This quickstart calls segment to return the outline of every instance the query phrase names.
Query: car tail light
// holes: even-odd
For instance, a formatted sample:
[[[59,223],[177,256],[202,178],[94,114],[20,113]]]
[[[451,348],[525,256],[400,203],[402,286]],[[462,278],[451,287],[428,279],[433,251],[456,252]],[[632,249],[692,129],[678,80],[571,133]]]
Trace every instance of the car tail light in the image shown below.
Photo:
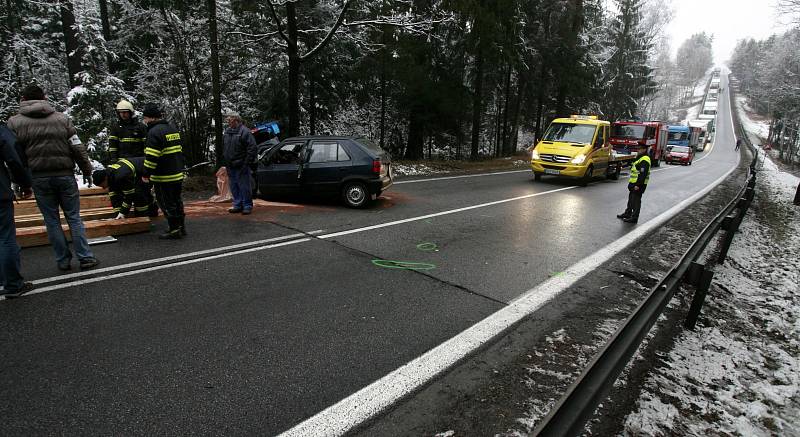
[[[374,159],[372,163],[372,172],[376,174],[380,174],[381,172],[381,167],[382,167],[380,159]]]

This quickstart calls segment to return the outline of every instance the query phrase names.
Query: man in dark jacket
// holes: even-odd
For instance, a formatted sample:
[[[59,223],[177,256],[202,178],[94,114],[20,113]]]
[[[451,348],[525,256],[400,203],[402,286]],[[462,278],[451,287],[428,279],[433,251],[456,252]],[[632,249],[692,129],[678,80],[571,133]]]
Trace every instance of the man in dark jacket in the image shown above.
[[[149,195],[149,184],[145,184],[141,179],[141,175],[145,174],[144,157],[137,158],[122,158],[114,164],[109,165],[106,169],[96,170],[92,175],[93,182],[98,186],[109,189],[109,195],[114,211],[118,213],[117,218],[153,216],[157,213],[154,199]]]
[[[145,156],[144,150],[147,133],[147,126],[135,117],[133,104],[125,100],[121,100],[116,106],[117,122],[110,128],[109,143],[109,165],[118,164],[121,158],[139,158]],[[152,184],[144,184],[141,180],[137,186],[138,196],[144,196],[140,201],[143,205],[153,205],[156,207],[148,212],[150,216],[157,216],[157,209],[152,193]]]
[[[14,217],[13,192],[11,188],[11,181],[20,186],[23,198],[29,198],[32,193],[30,176],[16,147],[14,134],[4,126],[0,126],[0,169],[0,280],[3,286],[0,296],[8,298],[18,297],[34,288],[33,283],[24,281],[20,273],[20,249],[17,243]]]
[[[153,182],[157,202],[167,219],[169,228],[165,233],[159,235],[159,239],[179,239],[186,235],[185,224],[185,218],[181,193],[185,166],[180,133],[175,127],[162,118],[162,111],[156,104],[150,103],[145,105],[143,112],[143,118],[148,127],[148,132],[146,142],[144,167],[145,173],[141,179],[145,182]]]
[[[230,112],[225,115],[228,128],[224,131],[223,152],[230,188],[233,198],[233,205],[227,212],[234,213],[250,214],[253,207],[251,179],[252,175],[251,165],[256,161],[257,148],[255,139],[249,128],[244,126],[238,113]]]
[[[92,268],[99,263],[90,250],[80,215],[80,200],[78,186],[73,173],[76,162],[91,185],[92,165],[72,123],[64,114],[55,111],[45,98],[43,90],[37,86],[31,84],[22,91],[19,114],[9,118],[8,126],[16,135],[20,149],[24,151],[32,176],[32,186],[37,205],[44,218],[49,240],[55,253],[58,268],[63,271],[70,270],[72,256],[60,222],[59,206],[63,212],[69,226],[74,250],[82,269]]]
[[[628,185],[629,195],[626,211],[616,216],[627,223],[637,223],[641,207],[641,202],[642,196],[647,187],[649,180],[651,165],[651,160],[646,151],[641,151],[632,166]]]
[[[129,102],[125,100],[121,100],[116,107],[116,111],[118,119],[114,126],[111,127],[109,138],[109,153],[110,163],[115,163],[121,158],[143,157],[146,137],[147,133],[147,127],[135,117],[133,105]]]

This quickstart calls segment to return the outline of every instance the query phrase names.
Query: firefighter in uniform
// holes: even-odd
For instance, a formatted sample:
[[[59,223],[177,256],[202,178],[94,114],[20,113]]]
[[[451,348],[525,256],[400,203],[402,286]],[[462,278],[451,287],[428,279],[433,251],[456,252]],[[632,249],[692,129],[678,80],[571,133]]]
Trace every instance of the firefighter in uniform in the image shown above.
[[[154,216],[153,211],[157,211],[154,199],[149,194],[150,186],[141,180],[141,175],[145,174],[144,157],[122,158],[114,164],[109,165],[106,169],[96,170],[91,177],[96,185],[109,190],[109,195],[114,211],[118,213],[117,218]]]
[[[119,163],[120,158],[137,158],[145,156],[144,150],[147,133],[147,127],[135,117],[133,105],[129,101],[121,100],[116,107],[116,112],[118,116],[118,122],[112,127],[110,131],[108,152],[110,160],[109,164],[115,164]],[[142,189],[141,193],[144,197],[143,204],[150,205],[155,205],[155,201],[152,194],[152,184],[143,184],[140,188]],[[157,206],[149,211],[149,215],[153,217],[157,216],[158,210]]]
[[[122,100],[116,105],[116,110],[118,117],[118,122],[110,131],[108,152],[111,163],[116,163],[120,158],[143,157],[146,137],[147,133],[147,128],[143,123],[138,121],[134,115],[134,109],[132,104],[126,100]]]
[[[616,216],[627,223],[637,223],[641,207],[641,199],[649,181],[651,165],[651,161],[646,151],[639,152],[637,160],[632,164],[628,186],[629,194],[626,210],[621,214]]]
[[[150,103],[145,106],[143,111],[144,121],[148,125],[148,130],[145,147],[145,156],[143,181],[153,183],[157,202],[167,219],[169,228],[165,233],[159,235],[159,239],[179,239],[186,235],[184,220],[184,212],[181,194],[185,163],[182,151],[181,136],[178,130],[162,118],[162,111],[157,105]]]

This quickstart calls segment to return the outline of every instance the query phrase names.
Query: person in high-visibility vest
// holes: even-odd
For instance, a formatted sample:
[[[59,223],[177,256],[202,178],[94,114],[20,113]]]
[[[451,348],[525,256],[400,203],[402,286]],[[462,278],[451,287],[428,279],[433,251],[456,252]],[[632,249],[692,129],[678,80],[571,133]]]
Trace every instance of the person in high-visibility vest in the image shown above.
[[[646,151],[642,151],[631,167],[629,182],[628,186],[629,194],[626,210],[621,214],[616,216],[627,223],[637,223],[641,207],[641,202],[642,196],[647,187],[649,181],[651,165],[651,161]]]
[[[143,118],[148,127],[148,131],[145,150],[144,173],[141,180],[153,183],[157,202],[167,219],[169,228],[165,233],[159,235],[159,239],[179,239],[186,235],[184,210],[181,195],[185,164],[182,149],[181,134],[175,127],[162,117],[162,111],[156,104],[150,103],[145,105],[143,112]]]

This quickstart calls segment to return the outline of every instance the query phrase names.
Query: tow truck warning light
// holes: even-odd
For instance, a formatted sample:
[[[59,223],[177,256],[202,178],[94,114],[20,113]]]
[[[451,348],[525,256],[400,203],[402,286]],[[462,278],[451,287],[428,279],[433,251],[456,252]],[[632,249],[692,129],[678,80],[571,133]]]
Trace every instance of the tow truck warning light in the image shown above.
[[[597,120],[599,118],[595,115],[576,115],[574,114],[569,117],[573,119],[593,120]]]

